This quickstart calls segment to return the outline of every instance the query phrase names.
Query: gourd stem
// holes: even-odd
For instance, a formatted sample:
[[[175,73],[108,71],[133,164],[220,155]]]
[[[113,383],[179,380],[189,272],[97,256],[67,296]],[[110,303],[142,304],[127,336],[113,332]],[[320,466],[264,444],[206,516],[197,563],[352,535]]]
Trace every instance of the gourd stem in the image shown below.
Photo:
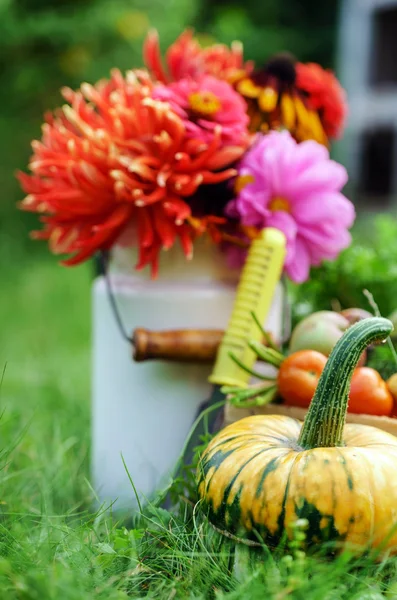
[[[362,353],[369,344],[386,339],[394,328],[390,320],[376,317],[362,320],[349,328],[336,344],[329,357],[320,379],[300,433],[298,444],[303,448],[308,449],[318,447],[331,447],[343,445],[343,432],[348,405],[351,377]]]

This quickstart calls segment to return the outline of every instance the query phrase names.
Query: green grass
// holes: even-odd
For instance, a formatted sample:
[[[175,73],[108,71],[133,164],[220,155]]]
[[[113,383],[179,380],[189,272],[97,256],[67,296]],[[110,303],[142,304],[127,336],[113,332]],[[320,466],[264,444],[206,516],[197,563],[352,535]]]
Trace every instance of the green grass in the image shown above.
[[[280,600],[287,598],[321,600],[397,598],[397,563],[394,559],[375,564],[368,559],[359,561],[343,556],[333,560],[318,552],[313,556],[307,556],[292,546],[271,553],[264,548],[252,551],[221,536],[202,520],[190,503],[182,500],[174,513],[152,507],[142,516],[130,520],[128,528],[109,513],[92,511],[94,495],[89,482],[90,414],[89,372],[90,366],[90,266],[69,270],[59,267],[53,259],[34,256],[9,248],[1,251],[1,285],[0,302],[1,330],[0,369],[6,366],[0,394],[2,416],[0,428],[0,600],[70,600],[146,598],[161,600],[185,599]]]

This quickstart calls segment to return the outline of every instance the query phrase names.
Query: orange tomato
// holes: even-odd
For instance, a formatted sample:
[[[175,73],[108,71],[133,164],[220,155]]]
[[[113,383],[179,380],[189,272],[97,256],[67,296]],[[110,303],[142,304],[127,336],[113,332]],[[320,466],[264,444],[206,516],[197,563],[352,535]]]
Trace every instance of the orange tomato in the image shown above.
[[[314,394],[318,381],[327,361],[327,357],[319,352],[312,350],[300,350],[292,354],[283,361],[278,372],[277,383],[279,392],[286,405],[307,408]]]
[[[392,412],[394,403],[393,397],[388,388],[386,383],[375,369],[367,367],[359,367],[354,372],[352,377],[349,398],[348,413],[365,414],[381,416],[390,416]]]

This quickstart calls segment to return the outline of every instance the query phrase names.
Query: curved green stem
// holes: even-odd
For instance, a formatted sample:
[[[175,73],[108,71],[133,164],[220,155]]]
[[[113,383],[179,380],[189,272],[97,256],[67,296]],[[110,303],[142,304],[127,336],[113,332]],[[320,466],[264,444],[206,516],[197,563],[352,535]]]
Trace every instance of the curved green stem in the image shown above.
[[[339,446],[343,445],[343,432],[348,404],[351,377],[361,355],[365,348],[373,342],[385,340],[390,334],[393,329],[393,324],[387,319],[376,317],[363,320],[348,328],[342,337],[337,343],[329,357],[312,400],[299,437],[298,444],[303,448],[328,447]]]

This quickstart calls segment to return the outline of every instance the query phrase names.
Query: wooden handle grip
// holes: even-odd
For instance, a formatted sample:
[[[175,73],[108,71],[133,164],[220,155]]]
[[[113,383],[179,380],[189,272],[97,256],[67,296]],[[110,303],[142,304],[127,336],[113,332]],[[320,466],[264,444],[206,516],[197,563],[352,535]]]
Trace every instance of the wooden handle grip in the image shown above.
[[[152,331],[142,328],[137,328],[133,333],[133,359],[138,362],[157,359],[169,361],[181,362],[214,363],[218,348],[224,334],[224,330],[184,330]]]

